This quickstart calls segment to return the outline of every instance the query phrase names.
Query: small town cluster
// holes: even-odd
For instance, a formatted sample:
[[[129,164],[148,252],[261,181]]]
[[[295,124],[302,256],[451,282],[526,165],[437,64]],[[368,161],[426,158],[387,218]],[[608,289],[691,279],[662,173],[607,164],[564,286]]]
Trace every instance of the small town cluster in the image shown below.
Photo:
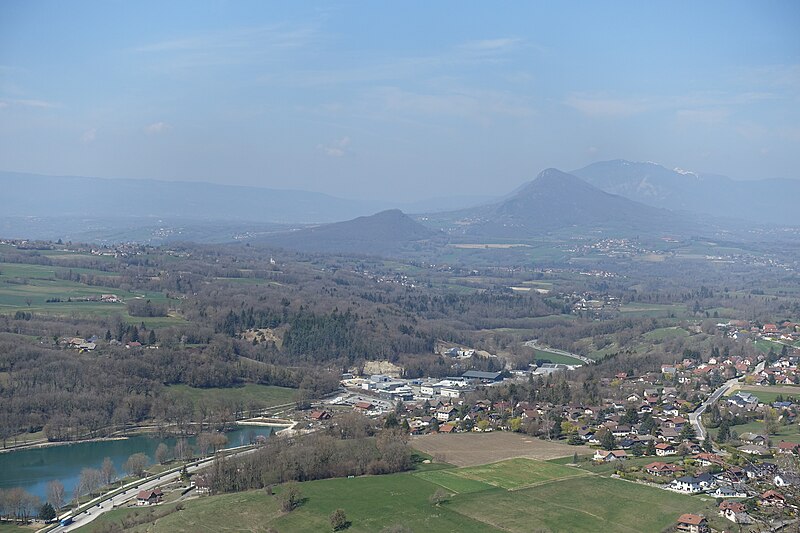
[[[688,358],[661,366],[660,371],[636,376],[622,373],[601,380],[605,389],[616,393],[595,405],[566,402],[516,400],[505,393],[517,383],[557,389],[560,375],[577,365],[544,364],[527,372],[491,372],[471,371],[443,379],[405,379],[385,374],[343,375],[344,392],[321,403],[307,415],[309,430],[318,424],[330,424],[339,413],[354,410],[407,430],[410,434],[512,431],[575,445],[576,466],[615,472],[612,476],[684,494],[702,494],[717,499],[719,515],[736,524],[768,524],[770,528],[790,523],[800,499],[800,434],[797,417],[800,412],[800,397],[773,392],[782,384],[795,385],[800,377],[800,350],[791,345],[800,339],[800,328],[795,323],[752,325],[744,321],[717,325],[733,338],[775,342],[775,348],[753,358],[714,352],[705,360]],[[694,532],[710,531],[706,517],[687,513],[677,519],[675,530]],[[449,355],[457,357],[469,351],[454,348]]]

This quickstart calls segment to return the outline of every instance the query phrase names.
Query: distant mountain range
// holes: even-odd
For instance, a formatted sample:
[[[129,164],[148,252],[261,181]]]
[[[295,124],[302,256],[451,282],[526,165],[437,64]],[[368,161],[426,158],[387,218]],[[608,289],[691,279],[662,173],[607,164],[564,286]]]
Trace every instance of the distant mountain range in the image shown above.
[[[571,172],[602,190],[655,207],[740,219],[758,223],[800,226],[800,180],[782,179],[768,179],[748,181],[736,181],[725,176],[698,173],[677,169],[669,169],[652,162],[634,162],[622,160],[614,160],[595,163]]]
[[[62,177],[0,172],[0,212],[7,216],[70,217],[68,216],[103,217],[131,217],[178,218],[280,223],[313,223],[337,221],[372,212],[373,208],[368,204],[305,191],[268,189],[195,182],[174,182],[138,179],[109,179],[66,176]]]
[[[415,244],[437,238],[444,238],[442,233],[426,227],[410,218],[399,210],[387,210],[371,216],[359,217],[353,220],[306,228],[260,238],[258,242],[305,252],[328,252],[379,255],[393,253],[407,249]]]
[[[354,201],[311,192],[189,182],[49,176],[0,172],[0,237],[84,240],[94,242],[141,241],[155,243],[179,240],[214,242],[253,240],[305,251],[331,251],[379,254],[450,240],[525,239],[546,235],[702,235],[725,229],[740,230],[744,220],[756,225],[771,224],[800,226],[800,181],[778,179],[743,182],[720,176],[699,174],[649,163],[616,160],[596,163],[569,173],[550,168],[500,199],[462,195],[391,206],[429,214],[409,216],[384,204]]]
[[[635,235],[646,233],[661,235],[698,231],[698,222],[694,219],[605,192],[573,175],[554,169],[546,169],[536,178],[501,201],[463,210],[416,216],[417,221],[397,210],[385,211],[372,216],[279,234],[273,234],[257,240],[271,245],[307,252],[363,253],[377,255],[394,254],[428,245],[441,245],[449,241],[490,240],[526,240],[553,233],[564,235],[592,234]]]
[[[113,179],[0,172],[0,216],[13,217],[71,217],[114,218],[137,217],[239,221],[266,223],[293,224],[336,222],[386,209],[400,207],[409,212],[424,212],[434,210],[456,209],[486,202],[491,198],[483,196],[455,195],[448,198],[423,199],[407,204],[394,204],[349,200],[315,192],[248,187],[197,182],[176,182],[140,179]]]
[[[596,232],[663,232],[690,231],[695,222],[665,209],[656,208],[616,195],[605,192],[573,175],[551,168],[542,172],[534,179],[500,202],[483,206],[447,213],[432,214],[423,218],[427,223],[445,228],[449,234],[467,236],[502,239],[522,239],[553,232],[587,231]]]

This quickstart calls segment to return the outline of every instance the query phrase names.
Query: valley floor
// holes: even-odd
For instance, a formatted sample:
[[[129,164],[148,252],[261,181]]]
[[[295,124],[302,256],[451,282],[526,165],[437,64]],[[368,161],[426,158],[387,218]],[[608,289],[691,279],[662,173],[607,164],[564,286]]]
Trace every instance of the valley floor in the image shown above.
[[[265,531],[317,532],[331,530],[329,516],[339,507],[345,511],[351,532],[376,532],[402,526],[415,532],[481,532],[502,531],[523,533],[532,531],[571,532],[658,532],[671,525],[682,513],[697,512],[712,516],[715,508],[714,500],[682,495],[597,474],[583,468],[528,458],[517,458],[479,466],[461,467],[437,463],[423,464],[414,472],[387,475],[319,480],[299,484],[303,500],[299,508],[287,513],[281,512],[279,498],[262,490],[202,497],[184,502],[182,510],[175,510],[175,503],[146,508],[113,510],[80,531],[92,533],[107,531],[115,524],[130,532]],[[440,503],[431,503],[431,496],[438,491],[447,494]]]

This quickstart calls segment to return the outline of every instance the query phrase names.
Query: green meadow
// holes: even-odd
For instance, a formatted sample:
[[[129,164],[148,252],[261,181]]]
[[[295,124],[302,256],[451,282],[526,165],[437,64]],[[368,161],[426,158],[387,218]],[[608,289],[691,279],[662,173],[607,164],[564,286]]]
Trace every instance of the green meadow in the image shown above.
[[[117,274],[97,270],[12,263],[0,263],[0,314],[12,314],[18,311],[59,316],[90,316],[119,314],[122,318],[131,323],[144,322],[147,327],[162,327],[184,322],[180,316],[154,317],[133,317],[128,314],[125,303],[111,303],[95,301],[82,301],[89,297],[98,297],[103,294],[115,294],[125,302],[134,299],[148,299],[155,303],[168,303],[166,296],[159,292],[129,291],[113,287],[89,285],[74,281],[59,279],[55,274],[69,271],[113,279]]]
[[[314,532],[331,530],[329,516],[337,507],[344,510],[350,525],[347,531],[365,533],[401,525],[414,532],[528,532],[532,531],[573,532],[659,532],[672,525],[681,513],[692,512],[713,513],[714,501],[673,493],[656,488],[601,476],[572,466],[529,459],[513,459],[483,466],[420,471],[408,473],[311,481],[298,484],[304,501],[297,510],[287,513],[280,511],[278,499],[262,490],[204,497],[184,502],[184,509],[147,521],[148,510],[115,510],[78,531],[98,532],[139,512],[142,524],[125,530],[136,532],[253,531]],[[436,491],[445,491],[447,499],[437,504],[429,500]]]

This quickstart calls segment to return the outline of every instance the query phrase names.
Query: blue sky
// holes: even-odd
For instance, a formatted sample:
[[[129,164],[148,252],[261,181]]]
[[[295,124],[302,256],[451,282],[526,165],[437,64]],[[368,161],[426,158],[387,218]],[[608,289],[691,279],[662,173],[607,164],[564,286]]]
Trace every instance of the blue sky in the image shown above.
[[[800,178],[800,2],[334,2],[160,2],[6,0],[0,3],[0,169],[37,173],[204,181],[320,191],[344,197],[410,200],[450,194],[503,195],[549,166],[569,170],[604,159],[650,160],[669,166],[746,178],[775,177]]]

